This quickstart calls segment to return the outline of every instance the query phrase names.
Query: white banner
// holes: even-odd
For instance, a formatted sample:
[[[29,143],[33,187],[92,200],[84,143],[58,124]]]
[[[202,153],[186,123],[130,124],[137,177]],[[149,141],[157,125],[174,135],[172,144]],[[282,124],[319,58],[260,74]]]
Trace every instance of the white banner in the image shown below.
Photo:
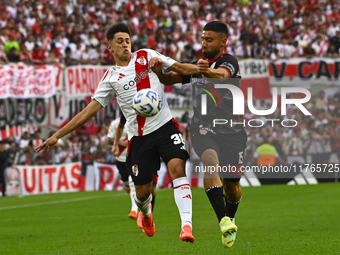
[[[67,67],[65,71],[65,77],[66,91],[68,96],[72,97],[87,96],[91,96],[95,91],[102,77],[106,71],[110,66],[101,66],[89,65],[83,66],[80,65],[76,66]]]
[[[122,189],[122,185],[121,185],[119,172],[116,165],[114,165],[103,163],[94,162],[94,190],[114,190],[112,189],[118,190]]]
[[[80,181],[81,167],[81,163],[67,163],[69,164],[57,165],[35,166],[14,166],[19,172],[20,177],[22,194],[24,195],[39,194],[47,193],[66,192],[71,192],[80,191],[80,187],[81,185]]]
[[[262,59],[245,59],[239,61],[240,75],[241,73],[242,80],[244,79],[248,79],[269,77],[268,66],[268,60]]]
[[[10,64],[12,65],[0,66],[0,98],[4,98],[13,97],[22,98],[43,97],[47,98],[52,96],[55,92],[56,82],[56,76],[58,75],[59,69],[51,65],[32,66],[30,65],[19,65]]]
[[[304,58],[291,58],[289,59],[280,59],[274,62],[270,62],[268,66],[270,75],[270,84],[276,86],[309,85],[339,85],[340,83],[339,79],[340,73],[340,58],[333,59],[329,58],[314,58],[310,59]]]

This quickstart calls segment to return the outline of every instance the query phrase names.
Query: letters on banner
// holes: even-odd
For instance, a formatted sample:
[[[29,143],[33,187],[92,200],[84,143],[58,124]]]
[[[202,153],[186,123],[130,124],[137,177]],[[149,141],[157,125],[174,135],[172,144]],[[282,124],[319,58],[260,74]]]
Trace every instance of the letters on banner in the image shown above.
[[[303,58],[291,58],[289,59],[280,59],[276,61],[269,64],[270,84],[276,86],[309,85],[315,85],[319,84],[324,85],[335,85],[339,84],[340,66],[340,59],[320,58],[305,59]]]
[[[37,66],[14,64],[8,65],[0,65],[0,98],[6,98],[10,97],[17,98],[23,98],[42,97],[47,98],[52,96],[55,92],[56,87],[60,87],[61,77],[61,71],[60,67],[55,66],[51,65],[43,65]]]
[[[69,164],[57,165],[35,166],[16,166],[8,170],[8,174],[7,181],[18,183],[20,187],[16,186],[16,190],[5,191],[11,194],[17,194],[20,190],[22,195],[41,194],[47,193],[66,192],[71,192],[80,191],[81,185],[81,163],[67,163]]]
[[[66,92],[69,97],[87,96],[91,96],[96,90],[99,83],[109,66],[97,66],[88,65],[84,66],[75,66],[67,67],[65,70]]]
[[[120,177],[119,172],[116,165],[103,163],[94,162],[93,167],[94,165],[94,190],[121,190],[122,188],[122,184],[120,180]]]

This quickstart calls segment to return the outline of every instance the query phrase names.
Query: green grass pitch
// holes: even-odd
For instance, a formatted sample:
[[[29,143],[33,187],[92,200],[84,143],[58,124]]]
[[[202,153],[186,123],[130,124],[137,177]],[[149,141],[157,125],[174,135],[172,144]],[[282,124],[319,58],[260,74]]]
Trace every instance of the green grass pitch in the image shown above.
[[[238,229],[237,239],[232,249],[223,248],[217,220],[203,189],[193,189],[193,231],[196,241],[192,244],[179,242],[180,220],[173,196],[173,190],[157,190],[154,218],[156,226],[156,233],[154,237],[148,237],[136,226],[136,221],[127,218],[130,208],[130,197],[123,191],[84,192],[29,196],[20,198],[16,197],[0,198],[0,254],[128,254],[251,254],[339,254],[340,244],[340,184],[329,183],[327,184],[294,186],[280,185],[270,185],[258,187],[244,187],[242,200],[236,218]]]

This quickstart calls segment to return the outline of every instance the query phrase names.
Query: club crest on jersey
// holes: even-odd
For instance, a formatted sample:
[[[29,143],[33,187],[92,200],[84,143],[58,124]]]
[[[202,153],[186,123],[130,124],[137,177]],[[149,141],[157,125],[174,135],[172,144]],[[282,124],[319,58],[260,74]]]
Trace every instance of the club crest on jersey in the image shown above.
[[[138,176],[139,171],[138,170],[138,165],[134,165],[133,167],[132,165],[132,172],[134,176]]]
[[[208,131],[204,129],[202,129],[199,131],[201,135],[206,135]]]
[[[147,63],[146,59],[145,59],[143,55],[142,58],[141,56],[138,60],[137,58],[137,62],[141,65],[146,65]]]

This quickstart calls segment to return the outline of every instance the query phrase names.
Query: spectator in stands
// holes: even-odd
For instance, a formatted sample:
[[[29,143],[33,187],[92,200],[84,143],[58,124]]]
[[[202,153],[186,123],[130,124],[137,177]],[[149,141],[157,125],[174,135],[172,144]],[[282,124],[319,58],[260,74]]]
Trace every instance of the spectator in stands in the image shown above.
[[[24,148],[29,146],[30,140],[30,136],[28,132],[26,131],[25,131],[21,138],[19,142],[19,146],[21,149],[25,149]]]
[[[331,43],[329,43],[327,50],[327,51],[324,55],[324,57],[333,58],[338,58],[340,55],[339,51],[336,50],[336,48],[335,44]]]
[[[7,52],[7,57],[10,62],[14,62],[15,63],[20,61],[19,53],[16,47],[12,47],[8,53]]]
[[[85,49],[82,53],[80,61],[81,64],[86,65],[94,65],[98,64],[100,59],[99,60],[99,55],[96,49],[92,49],[91,50],[90,45],[86,45],[85,48]]]
[[[7,54],[10,54],[10,52],[13,52],[13,48],[15,49],[15,53],[16,51],[18,55],[20,51],[20,45],[18,41],[17,40],[17,36],[13,33],[12,32],[8,34],[8,41],[5,45],[5,47],[4,49]]]
[[[38,65],[40,65],[45,64],[46,56],[46,50],[45,50],[37,43],[36,43],[33,49],[32,54],[32,60],[33,64]]]
[[[293,136],[292,138],[287,140],[287,144],[285,147],[285,154],[288,155],[302,155],[303,153],[303,141],[301,137],[300,136],[300,129],[298,128],[293,128]]]
[[[318,109],[322,109],[326,111],[327,111],[327,98],[325,97],[325,93],[322,89],[319,93],[319,95],[315,102],[315,108]]]
[[[257,162],[257,165],[276,165],[277,161],[282,164],[285,165],[286,163],[280,156],[276,150],[274,146],[269,143],[267,137],[262,137],[261,140],[263,140],[259,143],[261,144],[256,150],[256,151],[253,155],[253,157],[247,165],[251,165]]]
[[[9,64],[10,62],[10,61],[7,56],[4,50],[2,45],[0,45],[0,62],[1,66],[3,64]]]
[[[311,43],[308,43],[307,47],[304,49],[304,56],[308,58],[312,58],[316,56],[315,50],[313,48]]]
[[[336,34],[335,36],[331,38],[330,42],[335,45],[335,50],[340,53],[340,26],[339,24],[337,31],[336,29]]]
[[[327,52],[327,41],[323,40],[323,39],[322,35],[318,35],[317,38],[316,43],[315,41],[312,45],[313,50],[314,48],[315,54],[318,57],[323,57],[324,53]]]

